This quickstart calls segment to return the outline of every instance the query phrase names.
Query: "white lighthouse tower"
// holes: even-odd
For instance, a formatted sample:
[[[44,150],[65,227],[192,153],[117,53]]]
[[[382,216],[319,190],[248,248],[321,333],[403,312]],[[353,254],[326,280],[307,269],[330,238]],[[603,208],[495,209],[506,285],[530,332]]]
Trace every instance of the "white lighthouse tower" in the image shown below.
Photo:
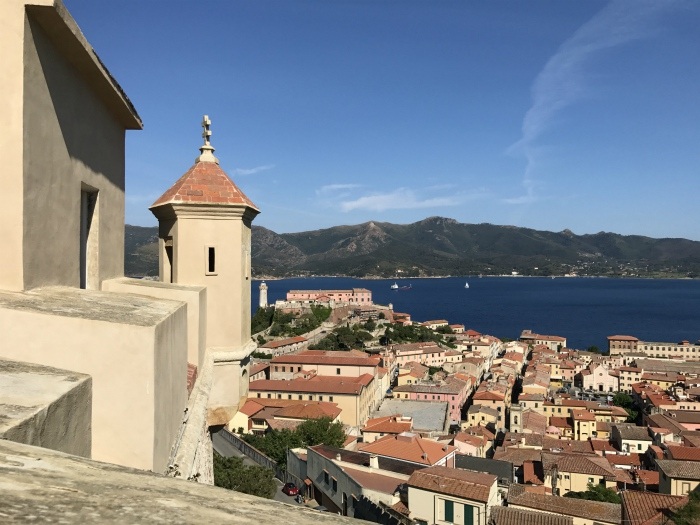
[[[268,304],[268,299],[267,294],[268,288],[267,284],[263,281],[259,286],[259,307],[262,308],[267,308]]]

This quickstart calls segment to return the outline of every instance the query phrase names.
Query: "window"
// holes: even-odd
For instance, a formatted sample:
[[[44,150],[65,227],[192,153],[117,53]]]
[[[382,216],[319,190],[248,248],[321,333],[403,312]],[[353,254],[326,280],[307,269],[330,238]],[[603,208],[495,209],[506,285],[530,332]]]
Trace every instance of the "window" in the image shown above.
[[[325,470],[323,471],[324,475],[324,482],[325,484],[329,484],[330,483],[330,479],[328,471]]]
[[[454,502],[449,500],[444,500],[444,520],[449,522],[453,522],[454,520]]]
[[[594,483],[594,478],[590,477],[588,479],[588,483]]]
[[[323,397],[321,394],[319,397],[319,401],[323,401]]]
[[[261,393],[257,393],[257,398],[261,398]]]
[[[267,395],[268,400],[270,397],[271,399],[271,395],[269,392]]]
[[[332,402],[333,402],[333,396],[329,396],[329,401]]]
[[[313,400],[313,395],[309,395],[308,398],[308,400]]]
[[[205,249],[205,256],[206,260],[205,262],[206,266],[206,270],[205,275],[216,275],[216,260],[215,247],[211,246],[207,246]]]
[[[341,370],[340,368],[336,368],[336,374],[339,375],[341,374]]]
[[[290,394],[288,394],[288,400],[291,400],[292,399],[292,395]]]
[[[332,479],[331,477],[332,483],[332,489],[333,491],[337,491],[338,490],[337,483],[337,479],[333,477]]]

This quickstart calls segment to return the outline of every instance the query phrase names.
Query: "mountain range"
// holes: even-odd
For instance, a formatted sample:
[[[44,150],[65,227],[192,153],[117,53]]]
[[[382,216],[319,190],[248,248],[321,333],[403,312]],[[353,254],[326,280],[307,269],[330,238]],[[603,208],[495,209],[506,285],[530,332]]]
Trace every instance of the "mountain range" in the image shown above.
[[[319,275],[338,275],[362,277],[408,277],[462,275],[510,275],[514,272],[520,275],[573,275],[664,277],[695,277],[700,275],[700,242],[677,238],[658,239],[635,235],[627,236],[604,232],[577,236],[572,231],[550,232],[518,227],[487,224],[465,224],[449,218],[430,217],[420,221],[405,225],[371,221],[359,225],[335,227],[305,232],[279,234],[260,226],[252,227],[252,263],[254,277],[281,277]],[[126,225],[125,273],[132,276],[157,275],[157,227],[142,227]]]

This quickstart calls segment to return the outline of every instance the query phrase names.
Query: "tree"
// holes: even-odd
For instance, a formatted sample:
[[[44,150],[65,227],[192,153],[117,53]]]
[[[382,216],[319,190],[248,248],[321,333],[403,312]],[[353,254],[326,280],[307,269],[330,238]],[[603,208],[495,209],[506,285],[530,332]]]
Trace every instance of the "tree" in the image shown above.
[[[337,448],[341,448],[345,442],[346,436],[341,422],[333,422],[331,418],[327,417],[317,419],[310,419],[305,421],[298,426],[296,430],[304,446],[307,447],[322,444]]]
[[[297,432],[287,429],[283,429],[278,431],[271,431],[263,436],[248,434],[244,435],[243,439],[251,445],[259,450],[281,466],[286,465],[287,454],[287,450],[303,446],[302,440]]]
[[[214,451],[214,471],[215,485],[224,488],[269,499],[273,498],[276,492],[276,484],[273,479],[273,473],[271,469],[258,466],[247,466],[243,464],[243,459],[236,457],[223,457]]]
[[[251,333],[254,334],[266,329],[271,325],[273,317],[275,311],[274,307],[269,307],[267,308],[259,308],[254,315],[251,320]]]
[[[692,491],[688,494],[689,499],[688,503],[679,509],[673,514],[672,518],[674,525],[698,525],[700,522],[700,493]]]
[[[263,436],[249,434],[242,436],[245,441],[262,452],[282,467],[286,464],[288,450],[293,448],[306,447],[323,444],[337,448],[341,448],[346,438],[342,423],[333,422],[329,417],[303,421],[295,430],[284,429],[277,431],[271,431]]]
[[[569,492],[564,496],[569,498],[590,500],[621,504],[621,499],[618,493],[612,489],[607,488],[603,485],[598,485],[591,483],[589,483],[586,491],[578,492]]]
[[[613,396],[613,404],[623,408],[627,411],[628,415],[627,422],[635,422],[638,417],[638,412],[635,408],[634,401],[631,396],[623,392],[619,392]]]
[[[602,353],[599,348],[598,346],[592,345],[593,346],[589,346],[587,349],[588,352],[597,353]]]

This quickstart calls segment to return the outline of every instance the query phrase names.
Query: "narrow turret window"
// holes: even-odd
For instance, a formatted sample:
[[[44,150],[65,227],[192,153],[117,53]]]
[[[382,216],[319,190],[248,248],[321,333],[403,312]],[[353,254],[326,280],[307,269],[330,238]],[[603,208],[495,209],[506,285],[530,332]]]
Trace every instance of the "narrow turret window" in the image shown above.
[[[211,246],[207,246],[205,250],[205,255],[206,275],[216,275],[216,251],[215,247]]]

